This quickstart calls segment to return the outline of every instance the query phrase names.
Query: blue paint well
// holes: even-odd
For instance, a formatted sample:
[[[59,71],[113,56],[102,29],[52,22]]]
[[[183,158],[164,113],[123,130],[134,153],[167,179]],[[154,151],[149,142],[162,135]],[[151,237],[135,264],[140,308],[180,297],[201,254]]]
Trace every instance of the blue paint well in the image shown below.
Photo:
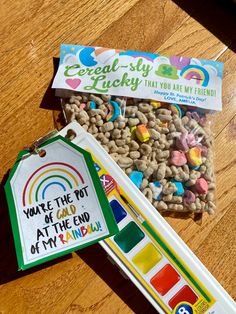
[[[125,210],[117,200],[112,200],[110,203],[110,205],[112,209],[117,224],[124,219],[127,215],[126,211]]]

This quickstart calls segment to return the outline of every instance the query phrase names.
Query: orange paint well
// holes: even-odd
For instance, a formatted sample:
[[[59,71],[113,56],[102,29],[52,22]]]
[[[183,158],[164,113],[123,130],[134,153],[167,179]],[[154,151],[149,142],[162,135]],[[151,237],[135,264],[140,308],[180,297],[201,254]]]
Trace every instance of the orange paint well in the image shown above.
[[[150,281],[153,286],[158,292],[159,294],[163,296],[179,281],[181,277],[180,276],[173,267],[169,264],[167,264],[155,275],[154,276]]]

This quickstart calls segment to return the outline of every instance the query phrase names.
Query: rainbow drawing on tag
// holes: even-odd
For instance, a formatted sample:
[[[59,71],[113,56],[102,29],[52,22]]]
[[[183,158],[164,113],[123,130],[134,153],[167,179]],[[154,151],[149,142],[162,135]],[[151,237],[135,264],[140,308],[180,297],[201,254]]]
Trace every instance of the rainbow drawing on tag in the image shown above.
[[[207,71],[207,70],[200,66],[196,65],[188,65],[181,70],[180,75],[181,76],[186,79],[189,80],[196,80],[196,83],[201,86],[205,87],[208,85],[209,79],[209,75]]]
[[[27,202],[30,206],[32,204],[33,200],[37,202],[39,201],[39,194],[41,197],[44,201],[46,192],[49,188],[56,185],[60,187],[64,193],[69,189],[77,187],[80,183],[84,184],[84,180],[80,173],[72,166],[66,163],[60,162],[53,162],[45,165],[39,168],[30,175],[23,190],[22,201],[24,207]]]

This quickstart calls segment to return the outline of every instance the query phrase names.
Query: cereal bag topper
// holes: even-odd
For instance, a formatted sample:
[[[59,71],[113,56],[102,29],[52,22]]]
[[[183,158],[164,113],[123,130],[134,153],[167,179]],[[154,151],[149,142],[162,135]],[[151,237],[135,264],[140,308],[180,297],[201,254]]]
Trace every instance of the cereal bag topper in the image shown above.
[[[117,232],[117,227],[110,207],[95,168],[90,154],[61,136],[58,136],[44,143],[40,148],[39,153],[30,154],[26,151],[20,152],[5,187],[10,213],[19,268],[24,269],[34,266],[97,242]]]
[[[103,94],[132,97],[194,106],[209,110],[221,111],[222,107],[222,87],[223,63],[214,61],[176,56],[165,56],[157,54],[127,50],[128,51],[106,48],[62,44],[60,51],[60,64],[56,75],[52,87],[59,90],[56,95],[61,96],[65,95],[65,91],[75,91],[99,94]]]

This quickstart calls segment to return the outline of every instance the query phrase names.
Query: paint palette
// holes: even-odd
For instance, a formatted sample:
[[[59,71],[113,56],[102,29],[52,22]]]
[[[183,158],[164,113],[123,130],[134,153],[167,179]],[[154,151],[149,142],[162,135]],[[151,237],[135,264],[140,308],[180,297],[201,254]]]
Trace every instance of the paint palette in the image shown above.
[[[235,305],[232,299],[174,231],[148,201],[145,197],[123,172],[96,140],[75,122],[70,124],[60,132],[64,137],[70,128],[75,132],[76,136],[73,142],[89,151],[92,155],[94,163],[111,207],[119,230],[115,235],[100,242],[108,254],[133,282],[156,309],[161,313],[190,314],[231,314],[235,313]]]

